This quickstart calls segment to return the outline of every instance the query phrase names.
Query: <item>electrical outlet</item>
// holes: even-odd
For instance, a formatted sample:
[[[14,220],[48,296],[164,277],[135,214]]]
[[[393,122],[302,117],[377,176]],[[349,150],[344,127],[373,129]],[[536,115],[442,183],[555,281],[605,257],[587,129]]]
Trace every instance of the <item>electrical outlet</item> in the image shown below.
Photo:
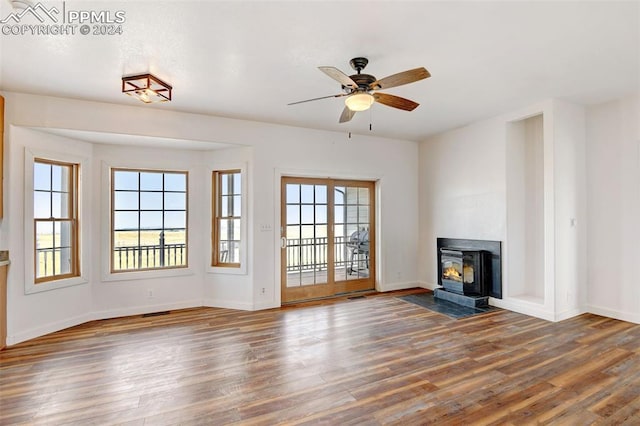
[[[266,293],[266,289],[263,287],[261,290],[261,294],[265,294]]]

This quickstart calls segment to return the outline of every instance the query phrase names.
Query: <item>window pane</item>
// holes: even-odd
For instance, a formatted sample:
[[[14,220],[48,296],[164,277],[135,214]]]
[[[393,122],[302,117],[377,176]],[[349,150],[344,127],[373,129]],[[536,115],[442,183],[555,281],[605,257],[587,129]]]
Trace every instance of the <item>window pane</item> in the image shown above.
[[[346,190],[346,203],[349,204],[357,204],[358,200],[358,188],[351,187],[347,187]]]
[[[300,201],[300,195],[299,193],[300,189],[300,185],[294,184],[287,184],[286,187],[286,202],[290,204],[299,203]]]
[[[138,244],[138,231],[115,231],[113,234],[113,241],[114,247],[136,247]]]
[[[147,172],[140,172],[140,190],[143,191],[155,190],[160,191],[163,189],[163,173]]]
[[[336,205],[339,204],[345,204],[345,194],[346,188],[344,187],[335,187],[334,189],[334,193],[335,199],[334,201]]]
[[[59,274],[70,274],[72,271],[72,252],[71,248],[61,248],[58,253],[57,259],[59,259]]]
[[[123,192],[119,191],[114,193],[114,208],[117,210],[136,210],[139,208],[138,203],[138,192]]]
[[[164,196],[165,209],[172,210],[186,210],[186,193],[165,193]]]
[[[240,240],[241,238],[241,220],[239,219],[233,219],[233,239],[236,240]]]
[[[315,202],[319,204],[326,204],[327,202],[327,189],[326,185],[316,185],[315,188],[315,195],[316,197]]]
[[[162,210],[163,206],[163,192],[144,192],[140,191],[140,210]]]
[[[221,200],[221,203],[220,216],[225,217],[227,217],[231,215],[230,213],[229,196],[222,196],[220,202]]]
[[[300,227],[298,226],[287,226],[286,231],[286,236],[288,240],[295,239],[299,239],[300,237]]]
[[[314,186],[312,185],[301,185],[301,202],[304,203],[313,203],[314,201]]]
[[[362,206],[362,205],[358,207],[358,222],[362,224],[370,222],[369,221],[369,207],[367,206]]]
[[[70,167],[66,166],[54,165],[52,167],[52,190],[57,191],[61,191],[68,192],[69,188],[69,179]]]
[[[228,174],[224,173],[223,173],[221,174],[220,175],[220,181],[221,195],[230,195],[229,184],[230,179]]]
[[[164,213],[165,217],[165,228],[168,229],[176,229],[174,228],[186,229],[186,212],[182,211],[168,211]]]
[[[138,230],[138,212],[114,212],[114,230]]]
[[[45,222],[37,221],[36,224],[36,249],[52,248],[54,243],[53,232],[53,222]]]
[[[34,194],[34,218],[51,218],[51,192],[43,192],[35,191]]]
[[[334,222],[337,223],[344,223],[344,217],[345,215],[344,210],[344,206],[335,206],[334,209]]]
[[[327,223],[327,206],[325,205],[316,205],[315,208],[315,212],[316,216],[315,219],[316,223]]]
[[[242,196],[238,195],[233,197],[233,216],[238,217],[242,216],[241,215],[241,197]]]
[[[178,191],[187,192],[187,175],[184,173],[167,173],[164,175],[165,185],[165,191]]]
[[[56,218],[69,218],[69,194],[65,193],[52,193],[52,216]]]
[[[138,185],[139,173],[131,171],[114,171],[114,183],[113,185],[115,190],[139,190]]]
[[[236,173],[233,175],[233,179],[234,193],[237,194],[241,194],[242,190],[241,181],[241,173]]]
[[[186,232],[185,228],[180,230],[165,230],[164,232],[165,244],[186,244]]]
[[[72,243],[72,236],[71,231],[72,229],[71,222],[67,221],[62,222],[55,222],[54,229],[54,243],[56,248],[65,247],[71,247]]]
[[[347,212],[347,223],[357,223],[358,219],[358,215],[357,211],[358,207],[350,205],[346,207]]]
[[[146,211],[142,211],[140,214],[140,230],[150,229],[157,230],[162,229],[162,225],[163,213],[160,211],[157,212],[153,211],[150,212]]]
[[[286,207],[287,211],[287,218],[286,220],[287,224],[299,224],[300,220],[299,205],[289,205]]]
[[[304,223],[309,224],[314,223],[314,206],[312,205],[302,205],[301,207],[302,219],[302,223]]]
[[[51,190],[51,165],[37,162],[34,162],[34,190]]]
[[[229,234],[231,228],[230,227],[230,219],[220,219],[219,222],[219,236],[221,241],[231,239],[230,235]]]
[[[358,188],[358,203],[361,204],[369,204],[369,189],[367,188]]]

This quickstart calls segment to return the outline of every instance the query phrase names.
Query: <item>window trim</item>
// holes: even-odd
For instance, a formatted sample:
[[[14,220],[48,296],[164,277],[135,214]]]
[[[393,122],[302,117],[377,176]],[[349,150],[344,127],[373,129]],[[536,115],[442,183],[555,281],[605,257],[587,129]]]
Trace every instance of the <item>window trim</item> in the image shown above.
[[[23,214],[25,218],[24,223],[23,232],[25,244],[23,245],[24,261],[24,294],[33,294],[67,287],[88,284],[91,267],[88,256],[89,251],[84,241],[90,231],[88,221],[82,219],[91,211],[91,201],[87,194],[91,185],[90,174],[85,173],[89,168],[89,158],[65,153],[35,149],[25,146],[24,151],[23,179],[24,183]],[[73,163],[79,165],[76,178],[78,185],[77,194],[77,237],[78,275],[54,280],[35,282],[35,247],[33,243],[35,239],[34,212],[34,162],[36,158],[65,163]]]
[[[151,273],[149,277],[145,276],[139,278],[147,278],[168,275],[156,275],[157,272],[164,273],[167,271],[190,271],[189,256],[189,171],[164,168],[159,169],[153,168],[127,167],[117,167],[113,166],[108,168],[109,179],[108,184],[109,209],[108,213],[109,217],[108,231],[109,235],[107,267],[109,277],[113,277],[123,275],[123,279],[127,279],[126,274]],[[185,198],[185,264],[181,265],[130,269],[114,269],[113,259],[114,243],[114,227],[115,199],[114,174],[118,171],[145,173],[184,174],[186,179]],[[184,275],[184,272],[179,272],[175,275]],[[112,278],[104,280],[117,280],[120,278]],[[140,194],[140,188],[138,188],[138,194]],[[163,188],[162,193],[166,193]],[[141,211],[139,205],[138,212]]]
[[[78,163],[34,157],[32,164],[37,163],[69,167],[71,174],[71,178],[67,189],[70,194],[67,207],[70,213],[67,218],[35,218],[35,213],[31,214],[34,228],[33,233],[33,237],[34,261],[33,265],[34,283],[37,285],[52,281],[57,281],[80,276],[81,269],[78,244],[79,240],[78,236],[79,228],[78,208],[79,188],[79,172],[80,166]],[[36,239],[37,233],[37,224],[40,222],[66,222],[70,222],[71,236],[71,252],[72,263],[71,272],[64,274],[54,275],[38,278],[36,272],[38,265],[38,257],[35,253],[37,249]],[[35,191],[35,185],[31,194],[32,198]],[[53,189],[49,192],[53,193]]]

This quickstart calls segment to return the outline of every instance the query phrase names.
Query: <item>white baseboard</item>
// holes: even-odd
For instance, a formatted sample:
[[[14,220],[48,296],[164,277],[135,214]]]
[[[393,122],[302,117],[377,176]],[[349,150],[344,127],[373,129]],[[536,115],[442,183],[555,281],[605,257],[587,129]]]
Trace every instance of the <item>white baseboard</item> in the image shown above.
[[[418,281],[417,285],[422,288],[428,289],[429,290],[433,290],[439,287],[438,284],[434,283],[431,283],[422,281]]]
[[[264,302],[258,302],[253,304],[253,306],[252,310],[256,311],[259,310],[263,310],[276,308],[280,308],[280,305],[275,303],[274,301],[266,301]]]
[[[38,327],[7,336],[6,342],[7,346],[14,345],[29,340],[51,333],[88,322],[94,319],[91,313],[85,314],[55,322],[46,324],[40,327]]]
[[[152,305],[138,306],[107,310],[101,311],[97,311],[92,314],[94,320],[108,319],[126,316],[139,315],[158,312],[199,307],[203,306],[201,299],[191,300],[178,302]]]
[[[582,314],[586,312],[585,311],[584,309],[576,308],[574,308],[558,313],[555,314],[555,321],[562,321]]]
[[[640,324],[640,313],[636,313],[614,310],[608,308],[597,306],[591,305],[586,306],[586,312],[607,317],[629,322]]]
[[[489,305],[531,316],[549,321],[555,321],[555,317],[553,313],[544,309],[544,305],[534,303],[519,299],[500,299],[489,297]]]
[[[376,290],[380,292],[386,292],[390,291],[408,289],[418,287],[419,285],[416,281],[412,281],[411,282],[407,282],[387,283],[376,286]]]
[[[209,298],[203,300],[202,306],[208,307],[219,308],[231,309],[249,311],[253,310],[254,304],[252,303],[241,302],[216,299]]]

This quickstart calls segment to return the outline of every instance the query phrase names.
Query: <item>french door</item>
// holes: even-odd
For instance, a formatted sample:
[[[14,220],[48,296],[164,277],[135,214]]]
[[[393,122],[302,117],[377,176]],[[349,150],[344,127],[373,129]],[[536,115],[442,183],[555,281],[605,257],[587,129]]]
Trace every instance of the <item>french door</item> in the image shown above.
[[[347,180],[283,177],[281,187],[281,282],[282,302],[286,303],[375,288],[375,199],[374,182]]]

